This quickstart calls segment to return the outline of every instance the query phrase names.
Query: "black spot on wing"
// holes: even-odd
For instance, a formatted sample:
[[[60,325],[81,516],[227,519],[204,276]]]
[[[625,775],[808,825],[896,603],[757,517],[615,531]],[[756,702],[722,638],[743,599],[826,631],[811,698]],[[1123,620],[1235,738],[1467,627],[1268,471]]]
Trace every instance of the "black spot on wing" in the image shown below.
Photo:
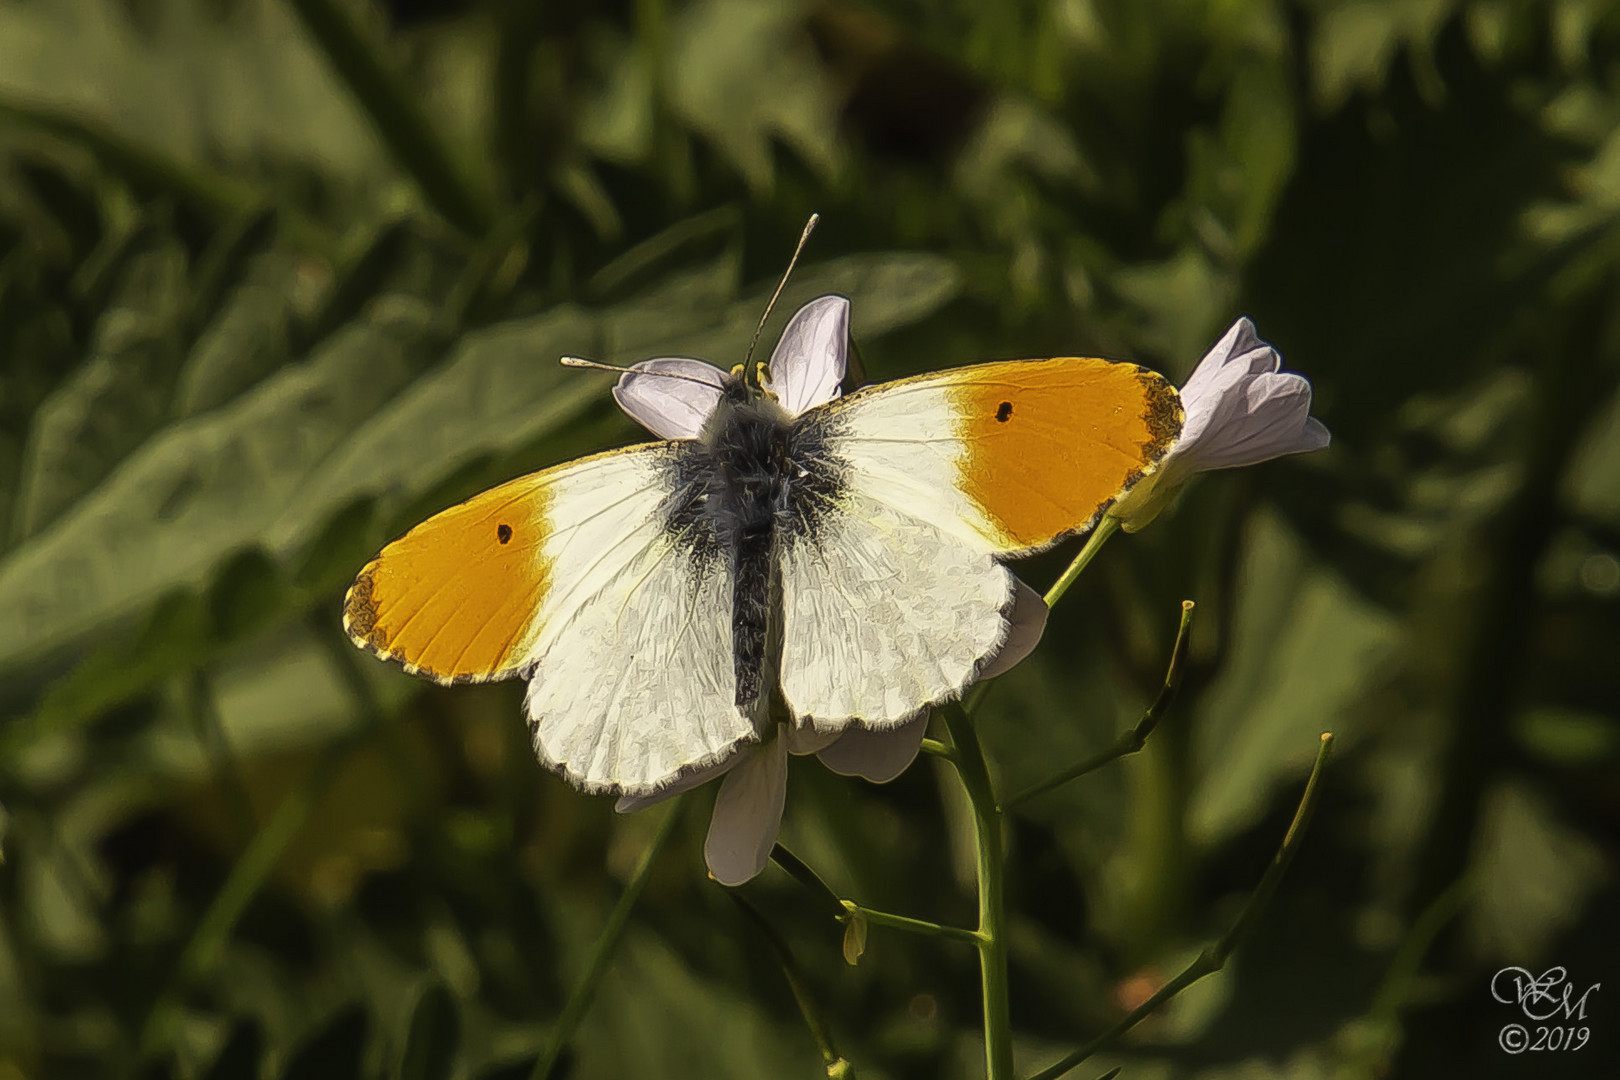
[[[998,407],[995,415],[996,421],[1004,423],[1010,420],[1013,410],[1013,406],[1011,401],[1002,401]]]
[[[497,537],[500,544],[505,545],[512,539],[513,533],[511,526],[505,523],[500,523],[497,527]]]

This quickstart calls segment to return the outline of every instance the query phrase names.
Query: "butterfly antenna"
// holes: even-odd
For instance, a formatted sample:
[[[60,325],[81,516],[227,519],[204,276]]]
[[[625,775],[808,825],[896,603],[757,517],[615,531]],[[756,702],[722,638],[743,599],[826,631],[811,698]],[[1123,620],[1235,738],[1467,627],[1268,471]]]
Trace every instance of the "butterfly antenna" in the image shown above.
[[[744,379],[752,386],[758,386],[758,374],[751,364],[751,359],[763,330],[773,310],[775,305],[787,283],[806,244],[819,220],[819,213],[812,213],[806,224],[790,261],[757,326],[743,363]]]
[[[562,365],[568,367],[604,371],[622,374],[634,374],[639,376],[660,377],[691,382],[713,389],[716,385],[711,382],[674,372],[651,369],[627,367],[602,363],[575,357],[564,356],[560,360]]]

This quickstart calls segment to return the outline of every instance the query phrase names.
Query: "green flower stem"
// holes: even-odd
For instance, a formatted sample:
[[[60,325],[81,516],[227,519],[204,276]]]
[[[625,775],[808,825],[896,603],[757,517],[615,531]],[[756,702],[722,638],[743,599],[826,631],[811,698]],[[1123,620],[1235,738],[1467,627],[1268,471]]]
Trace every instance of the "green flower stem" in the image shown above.
[[[1120,529],[1118,519],[1105,515],[1096,526],[1085,544],[1059,578],[1042,598],[1048,609],[1054,607],[1111,536]],[[975,714],[996,680],[991,679],[980,682],[971,689],[963,700],[963,708],[970,716]]]
[[[1270,901],[1297,850],[1314,809],[1319,792],[1319,782],[1334,741],[1331,733],[1323,733],[1316,760],[1295,815],[1277,853],[1232,926],[1222,937],[1208,947],[1178,975],[1108,1031],[1052,1065],[1034,1074],[1028,1080],[1055,1080],[1116,1040],[1163,1004],[1197,981],[1221,969],[1244,934]]]
[[[838,1052],[832,1040],[830,1028],[815,1004],[791,951],[781,936],[757,908],[735,889],[726,889],[726,894],[756,926],[771,946],[782,967],[791,991],[821,1055],[827,1075],[836,1080],[854,1080],[855,1075],[852,1064]]]
[[[1183,601],[1179,626],[1163,685],[1155,700],[1135,725],[1119,737],[1113,746],[1005,799],[1000,806],[1004,811],[1052,790],[1127,755],[1140,752],[1179,689],[1187,646],[1189,629],[1195,605],[1189,600]]]
[[[954,761],[956,756],[953,748],[942,741],[930,738],[923,738],[918,749],[922,752],[948,760]]]
[[[770,858],[789,874],[805,886],[810,893],[815,896],[830,917],[842,922],[847,916],[845,904],[817,873],[779,842],[773,846]]]
[[[345,5],[329,0],[288,0],[336,73],[343,80],[370,117],[384,143],[415,181],[431,205],[445,218],[473,236],[489,232],[497,216],[490,199],[481,193],[437,134],[404,76],[390,64],[378,46],[367,38]]]
[[[258,824],[241,765],[224,730],[210,683],[203,669],[192,670],[187,686],[189,710],[197,738],[209,760],[211,770],[220,789],[234,833],[233,840],[244,842],[257,831]]]
[[[976,685],[959,705],[946,706],[943,711],[954,746],[928,746],[934,740],[924,740],[926,751],[950,759],[963,783],[974,813],[979,907],[979,925],[974,938],[980,954],[987,1080],[1011,1080],[1013,1063],[1004,896],[1004,856],[1001,807],[997,804],[989,771],[971,719],[993,684],[993,679]],[[1120,525],[1116,518],[1103,516],[1082,549],[1043,598],[1049,609],[1055,605]]]
[[[984,934],[976,931],[888,913],[869,908],[844,899],[845,919],[858,914],[871,925],[884,926],[925,936],[949,938],[980,946],[985,942]]]
[[[1093,530],[1086,543],[1063,573],[1043,597],[1049,609],[1055,606],[1083,570],[1120,527],[1119,519],[1105,514]]]
[[[1005,919],[1002,819],[983,752],[970,718],[962,705],[945,706],[944,715],[957,752],[956,767],[973,809],[976,841],[979,911],[977,942],[980,958],[987,1080],[1010,1080],[1013,1076],[1012,1028],[1010,1018],[1007,937]]]
[[[609,915],[589,955],[584,972],[574,986],[541,1051],[530,1074],[531,1080],[545,1080],[552,1074],[563,1051],[573,1036],[594,998],[595,993],[628,923],[631,912],[646,884],[657,857],[672,835],[681,815],[685,797],[677,796]]]
[[[952,938],[978,945],[981,939],[977,932],[959,927],[952,927],[924,920],[879,911],[840,897],[806,864],[778,842],[772,849],[771,859],[808,889],[835,920],[845,924],[857,914],[872,925],[886,926],[927,936]]]

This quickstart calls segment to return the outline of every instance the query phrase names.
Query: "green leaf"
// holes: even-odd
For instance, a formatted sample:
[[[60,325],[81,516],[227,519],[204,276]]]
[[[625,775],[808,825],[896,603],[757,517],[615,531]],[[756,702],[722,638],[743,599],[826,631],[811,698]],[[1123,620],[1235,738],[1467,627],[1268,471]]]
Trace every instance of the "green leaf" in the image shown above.
[[[209,589],[208,600],[212,640],[222,643],[243,640],[263,629],[291,607],[292,597],[277,563],[261,548],[251,547],[239,551],[221,564]]]
[[[667,106],[691,129],[705,136],[754,191],[771,191],[775,180],[773,141],[788,145],[821,177],[833,175],[840,165],[835,92],[800,29],[801,14],[797,8],[748,0],[704,0],[681,8],[670,27],[667,55],[639,49],[627,52],[605,96],[591,108],[582,127],[586,145],[601,156],[618,160],[645,160],[652,152],[655,122],[646,109],[650,98],[667,93]],[[648,72],[649,54],[665,69],[653,75]]]
[[[138,615],[160,596],[175,589],[200,586],[224,556],[275,535],[303,539],[329,517],[330,507],[308,502],[303,489],[357,425],[409,379],[419,364],[432,313],[413,301],[398,299],[376,305],[369,318],[337,335],[305,363],[285,368],[225,408],[164,429],[126,459],[94,490],[0,563],[0,608],[15,616],[0,622],[0,670],[19,668],[55,651],[72,647],[115,621]]]
[[[636,1076],[699,1076],[721,1080],[767,1076],[810,1080],[823,1072],[803,1032],[768,1015],[759,1004],[694,971],[663,942],[649,934],[631,931],[622,943],[618,957],[603,980],[596,1004],[582,1023],[577,1044],[577,1067],[570,1075],[578,1080],[605,1080]]]
[[[102,480],[124,456],[148,437],[166,417],[178,359],[175,335],[184,297],[186,267],[183,253],[172,242],[133,261],[112,307],[99,319],[86,362],[42,404],[34,419],[20,488],[23,494],[14,512],[13,537],[31,537],[57,518],[71,504]]]
[[[25,740],[38,734],[59,730],[89,720],[143,694],[168,675],[198,662],[208,652],[210,640],[208,613],[198,594],[181,588],[156,601],[143,627],[131,637],[114,639],[98,647],[66,675],[52,683],[27,725],[6,730],[7,740]]]
[[[1331,569],[1313,562],[1296,535],[1272,512],[1257,513],[1247,527],[1229,661],[1199,700],[1196,714],[1187,718],[1196,760],[1196,785],[1189,803],[1189,830],[1200,842],[1216,842],[1253,824],[1264,811],[1277,784],[1308,773],[1322,731],[1354,736],[1357,697],[1389,663],[1395,646],[1396,618],[1360,598]]]
[[[236,1022],[228,1038],[206,1073],[202,1075],[202,1080],[253,1080],[262,1075],[263,1034],[259,1025],[251,1019],[243,1019]]]
[[[1441,27],[1452,13],[1453,0],[1422,0],[1395,4],[1382,0],[1341,0],[1328,6],[1316,26],[1311,45],[1311,66],[1316,102],[1331,111],[1357,90],[1377,91],[1381,87],[1399,50],[1405,45],[1425,55]],[[1423,60],[1432,68],[1433,61],[1424,55]]]
[[[443,983],[434,981],[424,989],[413,1011],[398,1074],[400,1080],[450,1080],[454,1070],[460,1035],[460,1024],[455,1000]]]
[[[1544,793],[1521,783],[1504,783],[1489,791],[1483,809],[1473,871],[1477,879],[1477,897],[1469,919],[1474,939],[1488,956],[1515,964],[1546,955],[1546,949],[1557,934],[1577,918],[1594,892],[1613,876],[1602,850],[1583,834],[1563,823]]]
[[[282,1080],[360,1080],[366,1075],[361,1067],[369,1030],[369,1018],[363,1006],[356,1005],[342,1011],[307,1039],[292,1056],[282,1074]]]
[[[95,0],[64,0],[46,5],[0,4],[0,96],[65,117],[80,118],[92,127],[116,132],[119,142],[210,172],[218,159],[290,162],[324,178],[375,182],[393,174],[366,121],[284,5],[266,0],[245,0],[232,18],[222,18],[206,3],[174,3],[139,9],[109,9]],[[227,204],[244,211],[252,201],[251,187],[233,179]]]
[[[234,400],[290,361],[289,324],[294,271],[288,260],[272,256],[257,260],[245,281],[227,293],[217,311],[211,312],[180,372],[171,412],[175,419],[202,414]]]

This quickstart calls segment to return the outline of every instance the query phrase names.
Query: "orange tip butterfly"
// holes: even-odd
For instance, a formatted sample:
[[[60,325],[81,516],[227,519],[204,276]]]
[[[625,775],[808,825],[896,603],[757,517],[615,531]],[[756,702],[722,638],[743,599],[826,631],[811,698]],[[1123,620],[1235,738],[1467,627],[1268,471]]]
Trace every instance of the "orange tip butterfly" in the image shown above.
[[[1085,358],[992,362],[872,385],[841,396],[851,304],[839,295],[806,303],[789,321],[768,365],[750,378],[687,357],[646,360],[625,371],[613,392],[622,407],[661,440],[597,454],[512,480],[433,516],[390,544],[363,568],[346,596],[343,626],[357,644],[442,684],[527,679],[525,706],[536,756],[584,790],[646,796],[712,767],[776,730],[769,703],[778,699],[799,731],[892,730],[1028,653],[1037,635],[1012,633],[1034,598],[1003,563],[1089,530],[1120,494],[1153,470],[1180,434],[1184,412],[1173,386],[1136,364]]]

